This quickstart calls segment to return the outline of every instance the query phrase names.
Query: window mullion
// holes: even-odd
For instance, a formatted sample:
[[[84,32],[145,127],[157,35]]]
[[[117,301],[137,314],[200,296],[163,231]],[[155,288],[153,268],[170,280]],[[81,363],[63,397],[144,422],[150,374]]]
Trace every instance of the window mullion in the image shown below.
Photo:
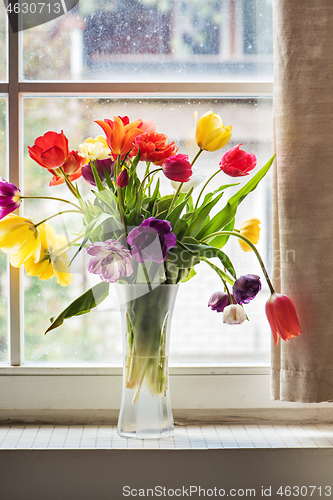
[[[9,181],[19,186],[21,185],[20,164],[21,157],[20,152],[20,145],[21,141],[20,132],[20,106],[19,83],[19,33],[13,33],[11,23],[8,28],[9,32],[9,44],[8,48],[9,54],[9,68],[8,113],[8,134],[9,156]],[[21,270],[9,266],[9,327],[10,337],[9,341],[10,349],[10,364],[14,366],[23,364],[23,296],[21,288]]]

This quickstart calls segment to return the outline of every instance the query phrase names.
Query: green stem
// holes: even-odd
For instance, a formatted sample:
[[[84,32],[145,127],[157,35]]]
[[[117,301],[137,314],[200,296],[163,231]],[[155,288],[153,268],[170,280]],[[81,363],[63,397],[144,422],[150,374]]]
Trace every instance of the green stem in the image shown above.
[[[151,162],[146,162],[146,167],[145,176],[149,174],[150,170],[149,172]],[[148,197],[151,197],[151,185],[149,185],[148,188]]]
[[[162,168],[158,168],[151,171],[146,174],[141,182],[137,192],[136,194],[137,196],[137,201],[138,205],[137,209],[139,213],[139,203],[140,197],[139,195],[141,191],[143,186],[146,179],[153,174],[154,174],[159,171],[163,170]]]
[[[204,185],[200,192],[200,193],[196,202],[196,204],[194,210],[198,207],[199,201],[206,187],[211,180],[220,172],[221,172],[221,169],[220,169],[214,173],[207,181]]]
[[[69,177],[64,171],[62,167],[59,167],[59,169],[61,172],[67,186],[73,195],[77,198],[77,193],[74,186],[73,185],[69,178]]]
[[[198,153],[197,153],[191,163],[191,165],[192,167],[199,156],[203,151],[202,149],[199,149]]]
[[[121,155],[118,155],[116,165],[116,173],[115,178],[117,190],[118,204],[119,209],[122,222],[126,239],[127,241],[127,235],[128,237],[126,222],[124,216],[122,202],[122,196],[121,189],[118,185],[117,183],[117,179],[120,173],[121,163]]]
[[[147,269],[144,262],[142,262],[142,266],[143,270],[147,283],[149,291],[152,291],[152,287],[150,281]]]
[[[171,203],[168,210],[166,218],[168,217],[172,210],[180,192],[182,187],[184,183],[180,183],[175,193]]]
[[[77,205],[65,199],[55,197],[41,196],[20,196],[21,199],[48,199],[52,200],[59,201],[70,204],[79,210],[83,213],[85,212]]]
[[[54,254],[55,255],[59,255],[71,248],[72,244],[76,242],[81,239],[82,239],[82,235],[79,236],[68,243],[64,246],[58,249]]]
[[[76,210],[65,210],[67,211],[62,211],[52,215],[44,219],[36,224],[35,223],[35,227],[37,227],[42,224],[55,217],[59,215],[61,215],[67,213],[82,213]]]
[[[243,240],[244,241],[249,245],[254,252],[262,269],[264,275],[268,285],[270,289],[271,294],[275,293],[275,291],[270,279],[267,271],[260,255],[257,249],[253,243],[247,238],[239,233],[235,231],[218,231],[220,232],[213,233],[209,235],[202,239],[203,243],[211,239],[216,236],[225,235],[235,236],[236,237]]]

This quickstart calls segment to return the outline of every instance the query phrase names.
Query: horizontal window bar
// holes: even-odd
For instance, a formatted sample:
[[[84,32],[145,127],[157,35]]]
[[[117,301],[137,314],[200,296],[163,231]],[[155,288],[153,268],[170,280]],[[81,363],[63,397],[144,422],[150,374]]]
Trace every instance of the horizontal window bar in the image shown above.
[[[117,83],[97,82],[22,82],[18,84],[18,91],[22,94],[70,94],[74,95],[83,94],[92,96],[95,94],[125,94],[129,93],[150,95],[148,94],[181,94],[185,96],[201,93],[216,95],[216,94],[239,95],[271,95],[273,91],[273,82],[222,82],[194,83],[178,82],[156,83],[149,82],[127,83]],[[10,87],[6,82],[0,85],[0,93],[8,93]]]

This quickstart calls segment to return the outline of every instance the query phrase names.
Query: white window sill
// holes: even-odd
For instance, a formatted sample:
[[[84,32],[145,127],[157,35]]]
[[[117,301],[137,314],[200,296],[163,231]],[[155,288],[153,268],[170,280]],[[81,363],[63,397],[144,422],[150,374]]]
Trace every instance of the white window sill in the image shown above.
[[[103,425],[99,426],[87,425],[60,426],[44,425],[40,426],[30,425],[24,425],[0,426],[0,450],[103,450],[120,449],[125,450],[142,449],[176,450],[241,449],[276,449],[333,448],[333,425],[241,425],[237,425],[197,425],[175,426],[175,437],[164,439],[128,439],[119,437],[116,431],[116,426]]]

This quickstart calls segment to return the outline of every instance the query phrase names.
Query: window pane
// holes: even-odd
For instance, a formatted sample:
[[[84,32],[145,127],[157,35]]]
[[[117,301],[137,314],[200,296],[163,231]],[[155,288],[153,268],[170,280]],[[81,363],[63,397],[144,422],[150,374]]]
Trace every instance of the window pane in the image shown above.
[[[96,2],[81,0],[76,7],[67,15],[50,22],[23,32],[24,54],[24,80],[70,80],[147,81],[201,81],[272,80],[272,0],[173,0],[160,1],[156,0],[100,0]]]
[[[193,111],[197,110],[200,116],[211,109],[220,114],[226,125],[233,124],[233,138],[224,150],[212,153],[204,152],[197,161],[196,171],[208,177],[218,169],[218,164],[225,151],[236,144],[243,143],[243,149],[256,153],[259,167],[264,165],[271,156],[271,100],[267,98],[249,99],[204,99],[166,98],[162,99],[82,98],[24,98],[25,159],[24,164],[24,195],[41,195],[72,198],[64,186],[48,187],[51,175],[28,156],[26,146],[33,145],[35,139],[50,129],[59,133],[62,129],[69,140],[70,149],[76,149],[87,137],[100,135],[101,130],[94,120],[129,115],[131,122],[139,117],[144,120],[155,120],[159,132],[165,133],[179,146],[179,152],[187,154],[192,159],[197,151]],[[25,277],[25,325],[26,361],[41,362],[121,362],[120,318],[115,291],[111,285],[111,297],[106,311],[100,310],[68,321],[62,326],[44,336],[43,332],[49,325],[49,318],[57,314],[72,301],[92,285],[91,275],[86,274],[87,262],[85,252],[81,252],[82,258],[74,261],[73,272],[73,283],[66,289],[57,285],[54,277],[47,281],[40,281],[36,278]],[[189,283],[181,283],[173,320],[171,348],[173,362],[269,362],[270,332],[264,313],[264,305],[268,292],[266,287],[246,309],[251,321],[236,327],[222,325],[222,315],[208,309],[207,304],[210,296],[214,291],[221,290],[221,283],[210,268],[203,263],[196,268],[198,274]],[[239,210],[236,227],[251,216],[258,216],[262,223],[261,240],[258,247],[267,263],[269,255],[268,251],[270,208],[269,180],[266,179],[252,196],[247,199]],[[240,250],[237,240],[226,247],[239,275],[247,273],[261,274],[254,255]],[[37,222],[59,210],[65,209],[62,203],[36,200],[25,200],[25,215]],[[49,222],[59,234],[68,234],[79,230],[81,226],[80,215],[70,214],[70,218],[54,218]],[[214,186],[235,181],[221,173]],[[164,194],[171,194],[170,182],[161,176]],[[81,177],[78,182],[81,193],[85,193],[85,182]],[[246,178],[241,180],[242,184],[246,183]],[[218,210],[224,206],[221,201]]]
[[[7,81],[7,15],[5,9],[4,3],[0,1],[0,81]]]
[[[8,362],[8,327],[7,320],[8,316],[7,312],[8,284],[7,261],[7,255],[0,251],[0,362]],[[6,106],[7,108],[6,98],[0,96],[0,175],[5,178],[7,178],[7,169],[6,167],[7,163],[6,140]]]

